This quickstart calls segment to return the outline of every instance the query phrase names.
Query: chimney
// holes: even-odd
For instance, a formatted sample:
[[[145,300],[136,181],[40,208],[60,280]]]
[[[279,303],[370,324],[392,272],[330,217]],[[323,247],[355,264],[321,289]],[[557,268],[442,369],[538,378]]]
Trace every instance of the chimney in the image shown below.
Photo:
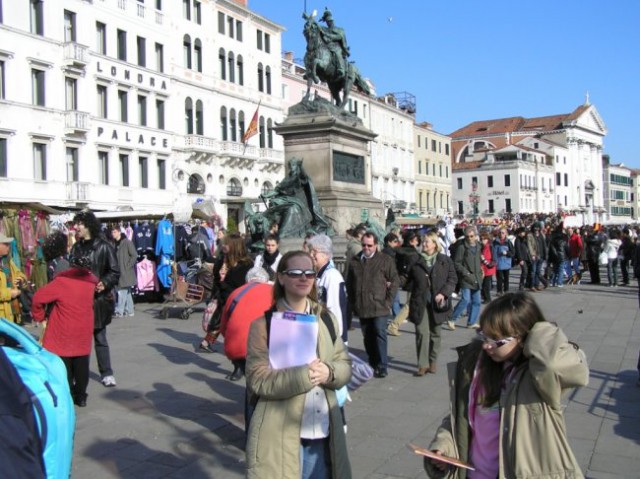
[[[285,53],[284,51],[284,56],[285,60],[293,62],[293,52],[291,51],[286,51]]]

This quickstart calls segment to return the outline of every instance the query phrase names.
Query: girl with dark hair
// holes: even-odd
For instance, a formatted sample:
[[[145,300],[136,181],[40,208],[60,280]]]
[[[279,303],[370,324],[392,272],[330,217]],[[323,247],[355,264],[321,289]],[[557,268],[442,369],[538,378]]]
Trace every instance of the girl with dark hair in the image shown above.
[[[68,240],[67,235],[60,231],[54,231],[44,240],[43,247],[43,254],[44,258],[47,263],[47,278],[49,282],[53,280],[54,276],[60,272],[65,270],[70,267],[69,261],[67,259],[67,250]]]
[[[567,438],[563,412],[562,398],[569,390],[588,384],[589,372],[584,353],[554,324],[547,322],[535,301],[526,293],[506,293],[491,302],[481,314],[478,338],[467,345],[457,348],[459,357],[451,383],[454,390],[452,396],[458,399],[451,406],[452,415],[443,421],[430,448],[435,454],[457,458],[474,466],[476,471],[471,472],[461,469],[450,472],[446,463],[425,458],[424,467],[430,477],[444,477],[449,472],[452,477],[491,478],[501,477],[536,478],[544,477],[573,478],[583,477]]]
[[[214,265],[213,273],[214,281],[211,301],[217,301],[217,306],[207,328],[207,334],[198,347],[199,351],[206,352],[213,352],[212,346],[216,341],[220,331],[221,315],[228,297],[237,288],[246,283],[246,274],[253,266],[253,262],[247,251],[245,241],[239,233],[233,233],[224,237],[221,249],[222,253]]]
[[[337,401],[336,390],[344,386],[351,378],[351,363],[340,335],[333,337],[324,320],[319,320],[322,314],[329,315],[335,331],[339,330],[334,315],[325,311],[317,301],[315,282],[316,273],[310,255],[302,251],[293,251],[284,255],[279,264],[273,293],[275,303],[273,311],[292,311],[315,315],[318,325],[317,358],[307,365],[275,369],[270,366],[269,353],[269,324],[264,316],[252,322],[248,339],[246,372],[248,393],[258,398],[250,423],[246,449],[247,477],[251,479],[274,478],[317,478],[350,479],[351,474],[342,415]]]

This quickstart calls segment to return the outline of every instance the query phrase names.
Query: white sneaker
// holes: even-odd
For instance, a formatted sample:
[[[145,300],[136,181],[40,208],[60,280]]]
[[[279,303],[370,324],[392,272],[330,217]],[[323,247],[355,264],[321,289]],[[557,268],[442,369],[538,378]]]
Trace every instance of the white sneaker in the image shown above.
[[[449,329],[453,331],[453,330],[457,329],[455,327],[455,323],[452,321],[447,321],[447,325]]]
[[[116,385],[116,381],[113,375],[109,375],[102,378],[101,383],[102,381],[103,386],[108,387],[115,387]]]

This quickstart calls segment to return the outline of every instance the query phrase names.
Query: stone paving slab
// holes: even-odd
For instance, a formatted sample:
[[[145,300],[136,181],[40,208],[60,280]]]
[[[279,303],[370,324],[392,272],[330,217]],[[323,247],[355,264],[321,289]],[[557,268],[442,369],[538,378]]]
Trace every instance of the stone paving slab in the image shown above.
[[[159,304],[137,304],[135,318],[116,318],[108,330],[117,388],[104,388],[92,372],[87,408],[77,409],[73,479],[132,478],[201,478],[232,479],[244,477],[243,395],[245,381],[231,382],[224,378],[232,369],[228,360],[219,352],[212,354],[195,353],[195,346],[202,334],[200,323],[202,305],[186,320],[157,318]],[[640,328],[637,287],[608,288],[583,284],[533,294],[549,320],[557,322],[587,353],[591,369],[590,385],[572,393],[567,400],[566,419],[570,441],[586,477],[597,479],[640,477],[640,390],[637,386],[636,364],[640,345]],[[415,353],[413,325],[407,323],[401,327],[402,336],[389,338],[390,374],[386,379],[373,379],[352,395],[353,401],[347,405],[349,451],[355,479],[425,478],[421,459],[405,447],[410,441],[427,446],[448,409],[447,362],[455,360],[455,347],[466,343],[475,333],[462,327],[444,332],[438,374],[418,378],[411,376],[415,369]],[[351,331],[350,347],[357,355],[364,356],[360,331]],[[512,275],[512,287],[517,278],[517,273]]]

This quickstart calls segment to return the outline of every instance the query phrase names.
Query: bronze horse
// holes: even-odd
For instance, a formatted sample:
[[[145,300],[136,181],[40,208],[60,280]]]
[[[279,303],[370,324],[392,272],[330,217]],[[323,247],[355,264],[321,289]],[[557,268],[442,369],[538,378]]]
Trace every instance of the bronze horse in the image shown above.
[[[350,91],[355,86],[360,93],[371,94],[369,87],[361,76],[357,67],[351,62],[345,62],[345,74],[340,74],[331,52],[322,38],[319,30],[321,28],[315,20],[315,15],[302,15],[306,21],[303,32],[307,42],[307,47],[304,59],[306,71],[304,77],[307,81],[307,90],[305,99],[309,98],[312,84],[322,81],[327,83],[333,99],[337,107],[341,109],[347,104]]]

